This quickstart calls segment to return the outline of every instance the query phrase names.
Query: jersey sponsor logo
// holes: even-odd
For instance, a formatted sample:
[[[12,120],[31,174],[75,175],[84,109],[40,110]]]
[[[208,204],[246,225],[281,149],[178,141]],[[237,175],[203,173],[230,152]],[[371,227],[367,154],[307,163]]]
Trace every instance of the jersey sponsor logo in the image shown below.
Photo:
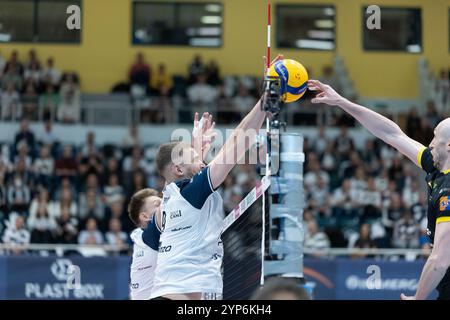
[[[181,217],[181,210],[177,210],[170,212],[170,219],[173,219]]]
[[[141,250],[136,252],[135,258],[139,258],[144,256],[144,250]]]
[[[190,229],[192,226],[187,226],[185,227],[174,228],[169,231],[174,232]]]
[[[165,204],[169,201],[170,197],[171,196],[163,196],[163,204]]]
[[[162,246],[160,242],[159,250],[159,254],[160,253],[170,252],[172,248],[172,246],[170,245],[166,246]]]
[[[439,202],[440,206],[440,211],[450,211],[450,205],[449,198],[448,196],[444,196],[442,197],[441,197]]]
[[[138,289],[139,287],[139,283],[131,283],[130,285],[131,289]]]

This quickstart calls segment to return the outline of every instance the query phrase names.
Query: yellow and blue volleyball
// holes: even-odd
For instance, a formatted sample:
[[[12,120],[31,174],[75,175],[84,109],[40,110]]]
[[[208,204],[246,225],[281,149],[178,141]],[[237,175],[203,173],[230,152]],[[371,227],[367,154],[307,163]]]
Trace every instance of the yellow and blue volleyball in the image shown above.
[[[290,59],[286,59],[278,61],[269,68],[268,75],[270,77],[280,77],[280,94],[284,102],[288,103],[296,101],[303,96],[307,88],[308,74],[304,66],[300,63],[294,60]]]

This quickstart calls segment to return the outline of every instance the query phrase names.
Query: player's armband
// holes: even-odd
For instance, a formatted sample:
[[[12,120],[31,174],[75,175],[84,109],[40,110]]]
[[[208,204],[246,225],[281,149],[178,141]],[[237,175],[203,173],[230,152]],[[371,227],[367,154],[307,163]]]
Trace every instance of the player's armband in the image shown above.
[[[424,147],[418,154],[418,158],[417,158],[419,166],[425,171],[428,173],[430,173],[437,170],[437,169],[434,165],[433,157],[431,153],[431,149]]]

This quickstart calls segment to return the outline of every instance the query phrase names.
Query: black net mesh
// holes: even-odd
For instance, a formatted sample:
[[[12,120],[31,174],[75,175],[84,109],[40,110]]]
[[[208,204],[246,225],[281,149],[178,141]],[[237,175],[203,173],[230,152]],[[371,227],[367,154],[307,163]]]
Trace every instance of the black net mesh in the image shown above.
[[[263,221],[262,217],[263,197],[261,196],[252,203],[241,215],[222,235],[222,239],[224,247],[223,272],[223,298],[228,300],[233,299],[240,300],[245,299],[249,299],[260,284],[262,261],[261,257],[262,237],[262,225]],[[269,245],[270,225],[269,211],[270,205],[268,191],[265,191],[265,243],[266,253]]]

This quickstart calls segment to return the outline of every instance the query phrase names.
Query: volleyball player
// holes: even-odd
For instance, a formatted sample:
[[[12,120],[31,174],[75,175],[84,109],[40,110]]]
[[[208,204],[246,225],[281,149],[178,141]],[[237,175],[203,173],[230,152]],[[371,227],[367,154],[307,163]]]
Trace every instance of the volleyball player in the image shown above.
[[[401,295],[402,300],[426,299],[436,287],[439,293],[438,299],[450,299],[450,250],[446,247],[450,242],[450,117],[444,120],[438,124],[434,131],[434,137],[428,148],[410,138],[392,121],[369,109],[351,102],[342,97],[329,86],[315,80],[309,80],[308,85],[309,89],[320,91],[316,97],[312,99],[312,103],[322,103],[338,106],[351,115],[373,134],[395,148],[421,168],[427,173],[426,179],[429,187],[428,208],[428,234],[433,244],[433,249],[424,267],[414,296]]]
[[[239,147],[239,139],[250,130],[258,131],[261,127],[266,116],[259,101],[236,128],[211,163],[207,167],[197,153],[188,145],[177,142],[161,145],[156,158],[157,169],[167,182],[166,186],[163,192],[162,213],[162,229],[157,266],[155,270],[154,286],[152,292],[152,298],[163,297],[171,299],[221,299],[223,286],[221,271],[223,252],[222,242],[220,237],[223,223],[222,213],[223,209],[222,198],[216,190],[226,178],[238,160],[242,158],[250,145],[245,143]],[[272,63],[284,59],[279,55]]]
[[[133,251],[132,262],[130,270],[130,296],[132,300],[149,300],[153,284],[154,271],[157,263],[157,258],[161,229],[161,214],[160,209],[161,199],[158,191],[154,189],[146,188],[135,193],[131,199],[128,208],[129,217],[137,227],[130,236],[133,242]],[[204,113],[201,120],[198,119],[198,113],[195,113],[194,126],[192,133],[193,138],[192,145],[203,157],[207,154],[215,135],[213,117],[208,113]]]

